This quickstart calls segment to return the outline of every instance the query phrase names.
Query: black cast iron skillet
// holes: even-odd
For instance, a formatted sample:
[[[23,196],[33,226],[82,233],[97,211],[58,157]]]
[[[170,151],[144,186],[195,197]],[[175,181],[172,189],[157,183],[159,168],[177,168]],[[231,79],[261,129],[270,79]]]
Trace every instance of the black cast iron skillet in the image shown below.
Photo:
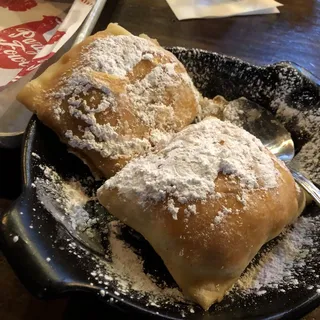
[[[37,177],[43,177],[43,171],[39,165],[45,165],[53,168],[65,179],[72,176],[85,177],[91,176],[88,168],[77,158],[69,153],[53,132],[38,121],[35,115],[30,122],[24,136],[22,161],[23,181],[23,192],[10,210],[1,217],[1,248],[21,281],[34,295],[44,298],[51,298],[82,291],[96,297],[102,287],[96,282],[90,285],[93,281],[90,272],[93,266],[103,259],[103,255],[67,229],[52,216],[39,201],[32,184]],[[199,89],[204,96],[212,97],[218,94],[228,99],[234,99],[243,96],[275,112],[278,100],[284,102],[289,106],[301,110],[319,107],[320,82],[312,75],[295,64],[285,62],[263,67],[254,66],[234,58],[199,50],[178,48],[169,48],[185,66]],[[302,285],[285,293],[273,290],[262,296],[242,296],[227,297],[220,303],[213,306],[208,312],[203,312],[200,307],[194,306],[195,313],[186,315],[186,319],[297,319],[309,312],[320,304],[320,295],[305,288],[311,280],[314,285],[320,285],[320,280],[316,283],[311,276],[310,269],[306,269],[301,280]],[[161,308],[146,306],[145,301],[136,299],[134,295],[130,296],[118,296],[113,293],[116,287],[108,295],[100,300],[132,313],[132,318],[142,318],[135,312],[140,312],[153,318],[159,316],[170,319],[182,319],[181,310],[186,306]],[[160,259],[146,242],[133,231],[128,228],[124,232],[127,242],[138,249],[145,261],[146,272],[152,273],[157,268],[157,275],[173,287],[174,283]],[[292,134],[298,151],[310,138],[307,133],[297,132],[294,120],[288,127]],[[320,256],[319,251],[313,251],[312,258],[308,263],[316,272],[320,272],[319,264]],[[69,242],[74,242],[80,252],[81,258],[67,250]],[[309,206],[305,211],[305,215],[320,215],[319,207]],[[315,234],[314,245],[320,240],[320,236]],[[94,203],[93,210],[104,210]],[[95,189],[100,183],[92,183],[90,188]],[[41,158],[33,157],[32,153],[38,154]],[[120,301],[115,304],[110,297]],[[18,235],[18,241],[12,240]]]

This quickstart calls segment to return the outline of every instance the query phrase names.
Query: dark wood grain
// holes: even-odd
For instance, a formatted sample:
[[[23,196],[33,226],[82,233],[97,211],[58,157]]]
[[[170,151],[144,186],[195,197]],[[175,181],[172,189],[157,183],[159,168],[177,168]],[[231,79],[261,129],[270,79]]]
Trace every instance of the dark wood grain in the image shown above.
[[[260,64],[267,64],[285,60],[296,62],[316,75],[320,76],[320,2],[315,0],[287,0],[279,1],[285,5],[280,8],[281,14],[254,16],[233,17],[220,19],[207,19],[180,21],[177,20],[165,0],[119,0],[114,12],[111,16],[111,20],[120,24],[135,34],[146,33],[150,36],[157,38],[162,45],[169,46],[180,46],[200,48],[239,57],[253,63]],[[99,27],[104,28],[100,23]]]

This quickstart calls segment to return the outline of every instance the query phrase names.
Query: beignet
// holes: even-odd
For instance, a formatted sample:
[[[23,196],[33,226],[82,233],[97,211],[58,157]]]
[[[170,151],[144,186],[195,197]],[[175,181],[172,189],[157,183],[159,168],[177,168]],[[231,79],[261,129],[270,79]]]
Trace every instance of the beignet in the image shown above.
[[[106,30],[93,35],[74,47],[41,75],[27,84],[17,97],[27,108],[36,113],[39,119],[56,132],[62,141],[68,144],[69,149],[85,161],[96,175],[110,177],[132,158],[147,153],[167,138],[168,134],[179,131],[194,120],[198,112],[198,95],[185,69],[175,56],[161,47],[157,42],[144,35],[140,37],[135,36],[116,24],[110,24]]]
[[[206,310],[215,302],[221,300],[227,291],[235,283],[262,245],[278,235],[284,228],[295,220],[302,210],[304,199],[287,168],[268,151],[256,137],[232,124],[215,118],[207,118],[201,122],[189,126],[177,134],[164,149],[154,154],[150,154],[144,158],[134,159],[98,190],[98,199],[111,213],[144,236],[163,260],[169,271],[186,296],[197,302]]]

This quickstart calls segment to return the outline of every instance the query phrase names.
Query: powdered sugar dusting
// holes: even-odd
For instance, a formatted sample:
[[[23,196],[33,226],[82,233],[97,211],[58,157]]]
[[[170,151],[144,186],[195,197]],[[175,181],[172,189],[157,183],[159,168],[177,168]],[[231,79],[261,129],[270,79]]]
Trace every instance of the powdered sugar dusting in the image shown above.
[[[214,223],[216,224],[220,224],[223,220],[225,216],[231,213],[233,213],[231,209],[229,208],[223,207],[223,209],[217,213],[217,214],[214,218]]]
[[[122,223],[118,221],[113,221],[108,224],[109,230],[109,237],[112,256],[112,272],[117,276],[119,293],[124,294],[129,294],[131,289],[141,294],[150,293],[154,296],[148,301],[155,306],[161,307],[157,303],[161,302],[164,297],[168,303],[173,298],[177,301],[185,301],[185,300],[181,292],[176,288],[166,288],[162,289],[156,285],[149,276],[144,273],[143,264],[143,260],[133,252],[123,240],[121,240],[121,229]],[[97,270],[96,273],[101,275],[101,271]]]
[[[99,152],[105,158],[109,157],[112,159],[118,159],[120,155],[129,157],[138,154],[143,154],[152,149],[150,143],[147,139],[124,137],[118,134],[110,124],[105,124],[103,125],[97,124],[94,117],[94,123],[88,127],[85,128],[81,138],[77,135],[73,134],[72,130],[68,130],[65,132],[65,136],[68,140],[69,145],[74,148],[81,149],[94,150]]]
[[[315,246],[313,234],[317,231],[320,225],[320,219],[317,215],[316,217],[300,217],[297,222],[282,235],[277,245],[263,254],[256,265],[248,269],[236,285],[236,290],[240,289],[248,293],[258,293],[262,290],[273,288],[278,289],[282,288],[291,289],[299,285],[301,280],[299,273],[307,267],[307,257],[313,252],[311,251]]]
[[[50,167],[44,166],[43,168],[44,178],[36,178],[35,182],[38,198],[48,209],[54,216],[56,219],[68,225],[68,229],[75,231],[79,230],[81,232],[88,228],[89,226],[94,224],[96,220],[90,218],[88,212],[83,208],[86,203],[91,200],[86,193],[80,182],[75,179],[71,179],[68,181],[63,181],[59,175]]]
[[[193,307],[188,307],[184,309],[183,305],[189,306],[179,289],[160,285],[152,276],[146,274],[143,266],[145,262],[141,255],[122,237],[124,225],[106,212],[101,216],[96,211],[92,217],[85,207],[85,202],[96,201],[94,193],[85,187],[82,182],[75,178],[64,180],[51,168],[40,165],[44,173],[44,178],[37,178],[35,182],[38,198],[47,210],[53,214],[73,234],[74,228],[89,238],[107,238],[109,243],[108,250],[104,252],[105,259],[91,257],[95,263],[88,271],[88,281],[99,288],[100,295],[110,300],[110,293],[120,299],[124,297],[143,301],[147,306],[164,309],[172,305],[187,313],[194,312]],[[319,216],[300,217],[292,228],[288,228],[275,245],[272,245],[242,277],[228,295],[226,299],[236,296],[245,297],[252,294],[258,296],[263,295],[270,291],[275,289],[280,292],[291,290],[303,286],[316,291],[319,287],[315,285],[318,274],[311,269],[309,273],[311,277],[309,282],[305,282],[305,276],[299,276],[315,263],[309,263],[318,250],[318,243],[315,236],[320,226],[320,220]],[[69,242],[67,251],[79,257],[80,263],[86,254],[75,242]],[[196,205],[188,205],[188,214],[197,214]],[[57,215],[58,211],[65,218],[59,219]],[[70,217],[73,222],[71,225],[67,222]],[[89,246],[95,251],[93,242]],[[222,215],[230,213],[223,210]],[[102,228],[95,229],[100,224]],[[111,302],[117,302],[113,297]],[[174,206],[175,202],[169,202]],[[183,250],[180,254],[184,254]]]
[[[115,176],[105,182],[103,188],[109,189],[117,188],[121,195],[130,198],[131,194],[138,195],[138,200],[144,205],[150,201],[159,202],[168,197],[168,209],[176,220],[177,209],[173,201],[177,201],[183,204],[199,200],[205,200],[209,197],[220,197],[215,191],[215,180],[220,172],[231,177],[238,179],[243,191],[242,197],[245,196],[245,192],[259,187],[264,188],[273,188],[277,186],[277,179],[278,173],[270,156],[259,140],[244,130],[226,122],[213,118],[208,118],[197,124],[191,125],[176,135],[164,149],[157,153],[132,161]]]
[[[190,206],[189,204],[185,210],[185,213],[187,216],[191,214],[196,215],[197,213],[197,209],[195,204],[191,204]]]
[[[178,64],[175,58],[168,54],[163,63],[160,58],[164,56],[164,50],[149,40],[131,35],[120,35],[96,39],[83,50],[80,60],[61,80],[59,84],[59,89],[49,93],[48,98],[53,100],[54,107],[53,111],[57,121],[61,121],[61,116],[66,112],[73,118],[82,122],[76,131],[72,126],[63,133],[63,137],[71,147],[76,149],[97,151],[102,157],[111,159],[128,158],[147,153],[155,147],[154,142],[160,139],[154,139],[156,130],[161,133],[173,132],[181,127],[180,120],[176,118],[174,108],[175,96],[167,93],[168,88],[174,88],[182,84],[191,91],[196,99],[199,96],[186,72],[177,72],[176,68]],[[155,60],[159,60],[146,75],[140,78],[131,77],[135,66],[144,60]],[[134,121],[126,121],[126,113],[130,114],[129,118],[133,117]],[[119,120],[115,123],[109,122],[110,118],[114,117]],[[105,112],[109,112],[112,116],[105,116]],[[62,106],[68,103],[67,109]],[[110,83],[106,79],[111,77]],[[148,137],[151,132],[152,138]]]
[[[319,120],[320,106],[320,92],[318,82],[304,72],[300,72],[293,66],[284,62],[269,66],[255,66],[235,58],[198,49],[189,49],[177,47],[170,49],[184,65],[191,76],[195,85],[204,96],[211,97],[222,94],[228,101],[244,96],[249,100],[253,101],[275,113],[279,119],[294,136],[294,138],[302,139],[304,144],[294,160],[294,166],[298,168],[315,182],[320,184],[320,152]],[[217,114],[222,120],[218,106],[214,103],[205,101],[205,110],[212,114]],[[301,148],[301,141],[294,140],[298,144]]]
[[[102,297],[106,296],[111,293],[121,298],[125,296],[135,296],[135,299],[140,300],[147,301],[146,304],[157,308],[166,308],[169,304],[174,305],[179,302],[190,303],[186,301],[178,287],[171,288],[166,286],[159,286],[156,280],[150,275],[145,273],[144,268],[144,262],[140,255],[123,239],[122,231],[125,225],[110,215],[105,211],[102,216],[96,213],[93,218],[86,208],[86,204],[91,201],[95,201],[95,196],[88,196],[89,190],[80,181],[73,178],[69,180],[64,180],[51,168],[46,166],[42,166],[44,178],[37,178],[35,182],[37,190],[38,199],[42,202],[44,207],[75,236],[82,242],[90,246],[92,249],[97,250],[97,246],[96,242],[104,238],[104,243],[107,239],[108,245],[106,250],[97,252],[104,254],[104,259],[97,259],[92,255],[92,260],[98,262],[88,271],[90,274],[88,280],[100,286],[99,292]],[[70,242],[68,248],[68,252],[76,255],[81,260],[85,252],[74,242]],[[100,236],[96,231],[103,232]],[[89,236],[91,242],[86,241]],[[52,261],[48,257],[47,262]],[[76,235],[74,231],[80,232]]]
[[[221,304],[216,305],[217,309],[223,307],[224,301],[228,301],[226,308],[235,310],[238,302],[242,311],[245,306],[253,304],[259,301],[258,297],[276,290],[274,295],[267,296],[272,300],[283,297],[287,300],[286,291],[292,290],[301,295],[302,290],[309,290],[315,293],[320,294],[319,273],[316,267],[319,263],[319,242],[318,231],[320,227],[319,216],[316,215],[299,218],[292,230],[288,229],[284,236],[279,238],[277,244],[272,243],[261,259],[257,258],[259,262],[257,268],[248,270],[242,278],[242,283],[235,287]],[[211,97],[218,93],[227,92],[227,89],[214,93],[210,91],[218,87],[213,80],[216,75],[219,79],[220,74],[214,75],[220,70],[226,73],[231,80],[238,75],[241,76],[242,81],[247,80],[243,72],[247,72],[251,83],[246,87],[247,97],[258,102],[261,96],[269,98],[273,96],[273,89],[271,85],[266,88],[255,73],[256,67],[247,65],[244,69],[234,69],[232,74],[224,69],[225,62],[240,63],[234,59],[213,54],[213,59],[206,57],[206,53],[196,50],[190,50],[186,53],[185,49],[177,48],[176,53],[181,51],[181,59],[185,62],[197,85],[203,92],[207,92]],[[124,280],[124,288],[123,292],[116,291],[112,284],[117,285],[115,278],[109,270],[110,263],[99,257],[95,259],[97,265],[92,269],[87,270],[93,274],[87,279],[91,286],[99,286],[99,291],[111,304],[116,303],[118,299],[108,296],[117,292],[116,297],[120,299],[125,294],[131,299],[137,299],[128,292],[128,279]],[[315,111],[304,113],[303,108],[295,109],[289,107],[284,98],[287,94],[287,89],[284,88],[277,103],[273,106],[276,111],[277,106],[281,106],[278,113],[280,119],[288,124],[287,129],[295,128],[288,119],[297,119],[297,115],[300,114],[299,121],[301,130],[312,135],[318,131],[318,123],[311,121],[311,127],[304,120],[309,115],[316,116]],[[128,246],[119,237],[121,224],[112,224],[111,231],[114,235],[115,241],[121,241],[124,249],[133,252],[132,248]],[[316,146],[311,145],[310,150],[305,153],[305,159],[301,160],[301,163],[312,161],[316,164],[318,152],[315,152]],[[81,247],[74,242],[70,242],[68,246],[68,252],[77,256],[82,255]],[[305,170],[315,181],[319,181],[319,174],[315,175],[311,166],[307,165]],[[48,184],[52,190],[58,185],[43,178],[42,183]],[[56,199],[60,200],[61,194],[60,189],[55,191]],[[146,305],[152,305],[156,302],[148,298]],[[43,203],[50,212],[50,201]],[[137,254],[137,260],[141,267],[142,261]],[[238,294],[243,295],[243,299],[238,300]],[[288,81],[289,85],[294,87],[293,81]],[[164,301],[160,308],[167,307]],[[191,307],[189,312],[193,313],[195,309]],[[306,213],[313,212],[309,207]],[[129,271],[128,278],[133,276]],[[205,59],[201,59],[204,53]],[[110,106],[114,109],[118,106]],[[230,87],[231,92],[235,89]],[[227,97],[233,99],[237,97]],[[245,205],[245,199],[239,198],[243,200]],[[285,243],[281,244],[284,239]]]
[[[171,105],[164,103],[164,95],[168,86],[174,87],[181,82],[180,76],[175,72],[175,63],[168,63],[163,65],[159,65],[152,69],[152,71],[141,80],[127,86],[127,93],[129,98],[132,103],[133,109],[138,118],[146,125],[152,128],[156,128],[156,123],[162,123],[158,119],[165,118],[171,121],[171,126],[174,126],[174,111]],[[163,123],[169,126],[167,121]]]
[[[125,35],[121,35],[117,36],[111,36],[104,38],[97,39],[90,44],[87,49],[88,53],[84,58],[86,63],[88,63],[93,70],[118,76],[123,78],[142,60],[149,60],[153,59],[155,55],[162,56],[162,51],[158,49],[158,47],[146,39],[138,37]]]
[[[287,126],[288,130],[292,129],[296,135],[298,132],[300,137],[308,138],[308,141],[303,145],[301,149],[295,157],[291,165],[307,175],[315,182],[320,184],[320,152],[320,109],[315,109],[301,110],[290,107],[280,99],[276,99],[272,102],[271,107],[276,109],[276,116],[279,120],[281,122]],[[211,100],[205,99],[202,100],[202,109],[203,107],[202,117],[213,115],[224,121],[228,121],[240,127],[246,128],[245,125],[250,122],[254,122],[260,117],[260,111],[254,107],[250,108],[245,101],[246,99],[242,98],[221,104],[217,103],[215,98]]]
[[[217,96],[212,99],[209,99],[205,97],[202,97],[199,101],[201,109],[197,118],[197,121],[200,121],[204,119],[209,116],[214,116],[222,120],[223,119],[222,115],[223,111],[228,103],[227,99],[226,101],[222,96]]]
[[[177,215],[179,211],[179,207],[176,207],[173,199],[169,199],[167,203],[168,205],[167,209],[168,207],[169,214],[170,212],[174,220],[177,220],[178,219]]]

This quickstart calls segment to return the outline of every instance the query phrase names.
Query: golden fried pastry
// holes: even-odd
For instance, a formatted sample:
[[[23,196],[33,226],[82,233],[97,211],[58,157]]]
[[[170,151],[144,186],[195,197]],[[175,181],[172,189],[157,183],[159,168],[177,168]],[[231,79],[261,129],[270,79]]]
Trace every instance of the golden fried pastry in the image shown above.
[[[95,174],[106,177],[111,176],[132,158],[147,153],[167,138],[170,133],[179,131],[193,121],[198,112],[198,95],[185,69],[175,56],[161,47],[157,42],[144,35],[140,37],[135,36],[116,24],[110,24],[106,30],[93,35],[74,47],[40,76],[26,85],[18,95],[18,99],[37,115],[39,119],[56,132],[62,141],[68,144],[70,150],[86,162]]]
[[[204,97],[200,96],[199,102],[200,106],[200,111],[197,117],[197,121],[201,121],[207,117],[212,116],[216,117],[221,120],[223,120],[223,112],[229,102],[223,97],[218,95],[211,99]]]
[[[304,203],[303,193],[299,192],[288,169],[267,150],[258,139],[244,130],[230,123],[212,117],[187,127],[177,134],[164,149],[147,157],[133,160],[98,190],[98,199],[112,214],[143,235],[163,260],[169,271],[187,296],[201,305],[204,309],[208,309],[213,303],[222,299],[226,292],[233,285],[262,246],[271,239],[279,235],[284,228],[295,220],[302,210]]]

